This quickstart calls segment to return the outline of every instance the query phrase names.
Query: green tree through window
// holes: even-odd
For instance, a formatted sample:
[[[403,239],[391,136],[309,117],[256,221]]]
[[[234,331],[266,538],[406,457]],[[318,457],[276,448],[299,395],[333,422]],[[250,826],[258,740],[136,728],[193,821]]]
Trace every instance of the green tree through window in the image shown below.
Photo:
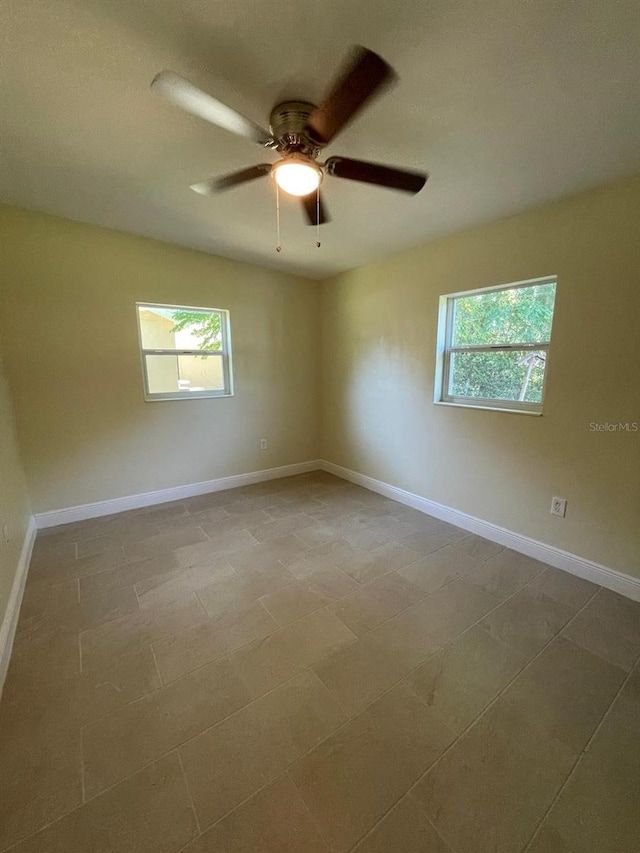
[[[221,315],[217,313],[183,310],[173,311],[172,318],[174,326],[171,332],[176,333],[186,329],[199,340],[198,348],[202,350],[221,350],[222,343]]]

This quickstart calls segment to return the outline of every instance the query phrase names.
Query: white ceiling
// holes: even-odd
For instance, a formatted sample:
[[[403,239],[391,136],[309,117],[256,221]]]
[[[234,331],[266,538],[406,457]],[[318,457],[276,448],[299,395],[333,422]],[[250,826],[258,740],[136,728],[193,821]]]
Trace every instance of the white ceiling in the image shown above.
[[[471,225],[494,219],[640,170],[640,2],[632,0],[289,0],[2,0],[2,146],[1,201],[321,278]],[[242,186],[212,200],[191,192],[188,184],[271,158],[261,149],[182,112],[148,91],[154,73],[169,67],[264,126],[272,105],[291,96],[318,102],[351,46],[357,42],[382,54],[400,74],[400,85],[365,111],[325,152],[429,170],[432,178],[416,198],[362,184],[327,177],[323,191],[334,222],[322,228],[322,248],[315,248],[315,229],[304,226],[296,202],[283,203],[281,254],[275,253],[275,200],[272,182],[265,180]]]

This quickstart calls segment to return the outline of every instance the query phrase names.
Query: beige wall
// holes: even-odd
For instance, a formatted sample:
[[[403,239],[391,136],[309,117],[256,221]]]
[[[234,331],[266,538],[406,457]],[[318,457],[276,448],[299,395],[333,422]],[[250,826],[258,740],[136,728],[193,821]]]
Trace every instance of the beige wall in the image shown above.
[[[3,370],[2,358],[0,353],[0,626],[2,624],[29,521],[31,514],[26,485],[15,433],[14,414],[8,387]],[[6,526],[7,541],[2,533]],[[0,671],[0,688],[2,679]]]
[[[318,456],[318,336],[319,284],[312,281],[104,229],[6,207],[0,209],[3,249],[1,258],[0,331],[4,336],[6,369],[15,405],[21,449],[34,512],[49,510],[314,459]],[[227,398],[158,402],[144,402],[135,307],[135,301],[223,308],[230,311],[236,396]],[[263,436],[270,442],[267,452],[258,448]]]
[[[591,432],[591,422],[640,421],[640,177],[438,241],[326,281],[323,288],[323,456],[328,460],[624,572],[640,577],[640,433]],[[558,282],[544,415],[538,417],[433,405],[438,298],[441,294],[554,274]],[[568,499],[567,518],[551,517],[549,507],[553,495]]]

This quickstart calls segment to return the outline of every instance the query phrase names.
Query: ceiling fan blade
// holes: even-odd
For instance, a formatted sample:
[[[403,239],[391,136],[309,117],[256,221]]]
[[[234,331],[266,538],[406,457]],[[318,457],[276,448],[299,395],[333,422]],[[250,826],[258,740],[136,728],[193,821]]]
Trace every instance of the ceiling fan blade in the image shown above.
[[[355,47],[351,61],[343,74],[335,84],[320,106],[316,108],[310,116],[306,130],[311,137],[323,145],[328,144],[346,125],[373,95],[384,86],[393,83],[396,78],[395,72],[379,55],[363,47]]]
[[[219,192],[263,176],[269,173],[272,167],[271,164],[260,164],[217,178],[212,178],[208,180],[191,185],[191,189],[200,194],[205,195],[213,195]]]
[[[262,146],[269,147],[275,144],[270,134],[252,121],[201,90],[179,75],[170,71],[162,71],[153,79],[150,89],[186,111],[230,132],[247,138]]]
[[[418,193],[424,186],[428,178],[428,174],[398,169],[383,165],[347,158],[333,157],[326,160],[325,167],[328,174],[338,177],[377,185],[413,194]]]
[[[324,205],[322,194],[319,198],[319,218],[318,215],[318,201],[315,191],[307,196],[301,198],[301,202],[309,225],[317,225],[319,220],[320,225],[330,221],[330,217]]]

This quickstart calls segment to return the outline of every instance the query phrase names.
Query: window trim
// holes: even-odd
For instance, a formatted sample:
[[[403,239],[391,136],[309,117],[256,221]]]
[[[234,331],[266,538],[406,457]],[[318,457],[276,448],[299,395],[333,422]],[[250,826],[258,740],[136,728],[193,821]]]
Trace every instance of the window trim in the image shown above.
[[[538,343],[518,343],[506,345],[480,345],[451,347],[453,331],[453,307],[456,299],[480,294],[546,284],[557,284],[557,274],[511,283],[455,292],[440,296],[439,301],[435,380],[434,389],[434,404],[521,414],[542,415],[547,379],[547,368],[549,360],[550,340]],[[524,350],[538,351],[542,350],[547,353],[542,390],[542,401],[538,403],[491,398],[474,398],[451,395],[445,392],[449,387],[451,363],[451,353],[462,352],[521,351]]]
[[[143,381],[144,397],[145,402],[154,402],[180,400],[204,399],[234,396],[231,344],[230,317],[229,311],[225,309],[146,302],[136,302],[135,306],[139,348]],[[140,308],[160,308],[174,310],[199,311],[210,313],[217,313],[221,315],[221,330],[222,346],[220,350],[176,349],[144,349],[142,341],[142,331],[140,319]],[[198,392],[150,392],[146,358],[149,355],[171,356],[190,355],[207,358],[214,357],[222,358],[224,385],[224,390],[206,390]]]

